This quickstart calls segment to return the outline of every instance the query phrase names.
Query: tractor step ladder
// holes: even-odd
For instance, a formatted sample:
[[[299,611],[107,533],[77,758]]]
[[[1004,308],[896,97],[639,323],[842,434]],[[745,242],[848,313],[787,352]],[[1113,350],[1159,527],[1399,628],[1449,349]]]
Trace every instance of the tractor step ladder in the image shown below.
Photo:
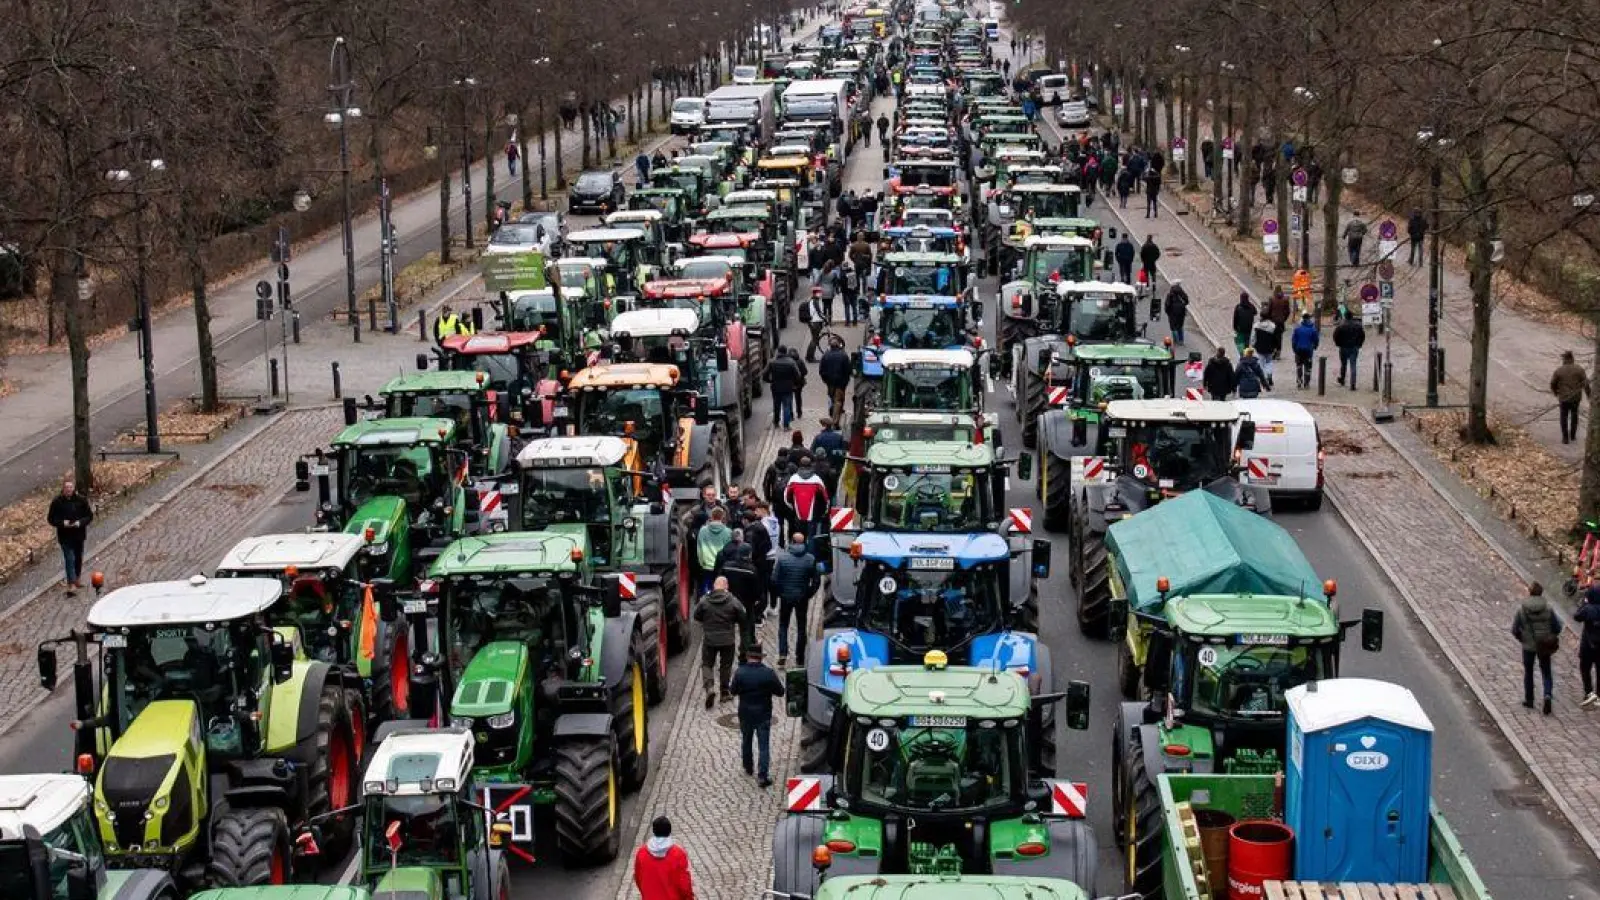
[[[1457,900],[1456,895],[1449,886],[1436,884],[1384,884],[1344,882],[1332,883],[1289,881],[1266,881],[1263,886],[1265,900]]]
[[[1181,802],[1175,806],[1181,829],[1185,861],[1191,869],[1199,900],[1212,900],[1213,896],[1210,885],[1207,863],[1196,818],[1191,803]]]

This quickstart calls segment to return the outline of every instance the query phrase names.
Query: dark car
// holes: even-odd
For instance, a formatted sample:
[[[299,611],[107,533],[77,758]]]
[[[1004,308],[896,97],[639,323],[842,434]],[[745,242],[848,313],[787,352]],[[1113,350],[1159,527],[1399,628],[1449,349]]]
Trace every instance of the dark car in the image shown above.
[[[581,173],[570,189],[568,211],[574,214],[587,211],[607,213],[624,208],[625,190],[620,171],[590,171]]]

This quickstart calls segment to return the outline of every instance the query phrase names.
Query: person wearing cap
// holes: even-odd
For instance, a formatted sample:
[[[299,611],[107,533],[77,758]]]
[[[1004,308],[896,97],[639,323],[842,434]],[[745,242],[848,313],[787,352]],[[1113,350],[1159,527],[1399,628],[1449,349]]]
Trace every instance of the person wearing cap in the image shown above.
[[[744,660],[735,672],[730,683],[730,691],[737,700],[737,711],[741,737],[741,763],[746,775],[755,775],[759,786],[764,789],[770,786],[770,737],[773,698],[785,696],[784,684],[775,671],[764,663],[764,651],[758,643],[746,647]],[[752,754],[752,741],[756,746],[756,753]]]
[[[651,835],[635,854],[634,882],[642,900],[694,900],[694,893],[687,852],[671,837],[672,825],[667,816],[660,816],[652,821]]]
[[[1182,286],[1181,279],[1173,279],[1164,304],[1164,310],[1167,316],[1171,335],[1175,344],[1182,346],[1185,342],[1185,326],[1189,302],[1189,298]]]

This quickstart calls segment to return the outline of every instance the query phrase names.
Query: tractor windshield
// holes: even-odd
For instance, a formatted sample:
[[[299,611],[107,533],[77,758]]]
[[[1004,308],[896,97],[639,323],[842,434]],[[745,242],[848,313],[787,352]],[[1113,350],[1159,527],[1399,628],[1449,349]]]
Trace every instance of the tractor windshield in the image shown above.
[[[417,508],[434,499],[437,493],[432,453],[427,445],[353,445],[342,448],[340,476],[345,482],[343,494],[351,507],[357,507],[371,499],[386,496],[400,496],[410,507]]]
[[[938,235],[923,233],[905,233],[891,237],[892,247],[895,252],[957,253],[957,237],[953,234],[944,234]],[[941,227],[947,223],[940,223]],[[907,218],[911,218],[909,212]]]
[[[5,892],[0,895],[15,900],[31,900],[43,896],[55,900],[70,900],[66,880],[73,867],[83,868],[87,861],[81,843],[75,833],[75,823],[71,819],[42,836],[42,840],[49,855],[49,873],[51,890],[43,894],[37,893],[33,880],[27,845],[22,841],[0,841],[0,891]],[[79,811],[73,818],[84,816],[86,811]]]
[[[486,440],[487,423],[486,416],[487,406],[474,404],[481,394],[461,392],[440,392],[436,393],[400,393],[385,396],[385,416],[390,418],[407,417],[441,418],[454,420],[457,426],[458,442],[465,445],[478,445]]]
[[[559,591],[547,577],[483,580],[451,579],[448,592],[452,670],[461,671],[486,644],[497,641],[509,641],[537,647],[560,637],[560,611],[562,607]]]
[[[731,216],[718,217],[707,222],[707,229],[710,233],[719,234],[733,234],[758,233],[764,230],[766,223],[766,218],[758,213],[753,215],[737,217]]]
[[[952,533],[966,533],[986,530],[993,519],[992,491],[986,489],[986,471],[974,469],[948,471],[947,467],[924,467],[928,468],[947,468],[944,472],[917,472],[915,468],[889,471],[874,470],[869,485],[867,519],[876,523],[874,527],[885,530]]]
[[[268,612],[269,622],[275,626],[287,626],[297,629],[301,642],[310,658],[332,664],[340,663],[345,655],[340,645],[349,641],[349,633],[333,627],[334,635],[327,632],[339,619],[350,619],[361,598],[361,585],[358,579],[349,578],[325,579],[317,575],[301,575],[288,581],[283,599]]]
[[[610,507],[604,470],[600,468],[532,468],[524,468],[521,482],[523,527],[529,530],[538,530],[558,522],[607,523],[610,519]]]
[[[1277,644],[1230,646],[1190,641],[1186,651],[1175,659],[1175,697],[1189,697],[1188,707],[1196,714],[1221,719],[1257,720],[1283,716],[1287,706],[1285,695],[1288,689],[1308,682],[1333,676],[1335,667],[1330,643],[1325,646]]]
[[[972,408],[969,384],[970,371],[957,368],[921,366],[895,367],[886,371],[881,407],[886,409],[962,411]]]
[[[956,296],[962,288],[959,269],[955,264],[919,264],[897,263],[890,268],[888,281],[884,293],[892,295],[915,295]]]
[[[135,629],[126,634],[106,634],[102,639],[108,674],[108,690],[115,699],[123,729],[130,725],[145,707],[156,700],[189,700],[199,705],[201,721],[207,723],[206,742],[209,752],[237,756],[245,751],[237,717],[231,713],[233,699],[260,688],[268,673],[260,642],[235,637],[229,627],[197,624]],[[246,625],[240,629],[254,631],[254,626]],[[126,644],[118,650],[113,644]]]
[[[961,326],[956,306],[916,308],[904,306],[889,306],[881,309],[878,331],[892,347],[914,349],[944,349],[961,344]]]
[[[1156,488],[1181,492],[1195,489],[1230,473],[1231,461],[1230,429],[1228,425],[1169,422],[1145,422],[1124,426],[1112,425],[1107,430],[1111,437],[1121,441],[1120,466],[1119,471],[1130,474]],[[1121,438],[1116,435],[1118,431],[1125,432]]]
[[[653,458],[653,448],[659,447],[662,437],[664,411],[660,392],[655,389],[635,389],[583,392],[579,396],[578,433],[592,435],[632,435],[643,447],[651,448],[652,452],[644,454],[648,458]]]
[[[978,811],[1011,803],[1024,771],[1021,727],[979,727],[962,717],[943,717],[931,727],[920,726],[914,716],[906,728],[883,728],[880,723],[854,724],[849,737],[847,790],[869,803],[892,808],[935,812],[952,811]]]
[[[1052,218],[1069,218],[1076,217],[1078,210],[1078,194],[1069,191],[1035,192],[1019,192],[1016,197],[1016,214],[1018,219],[1025,220]]]
[[[868,565],[859,583],[859,605],[866,630],[890,635],[907,652],[919,658],[925,650],[958,646],[974,635],[997,632],[1002,626],[1001,572],[997,566],[985,565],[967,569],[955,569],[953,558],[914,558],[905,563],[910,568],[894,568],[882,564]],[[946,569],[917,568],[921,566],[950,564]]]
[[[737,251],[729,250],[718,250],[716,257],[691,258],[680,261],[677,265],[677,277],[684,279],[707,280],[725,278],[730,271],[730,267],[723,257],[743,256],[743,248]]]
[[[451,798],[441,795],[423,795],[370,797],[363,819],[368,834],[361,842],[367,855],[366,867],[375,871],[388,871],[391,867],[455,865],[460,858],[462,824],[458,819],[456,807]],[[397,824],[396,833],[400,841],[399,850],[392,856],[388,835],[392,824]]]
[[[1080,402],[1095,406],[1115,400],[1156,398],[1167,395],[1163,386],[1162,370],[1155,366],[1116,364],[1090,360],[1076,360],[1071,394]]]
[[[1045,247],[1036,249],[1031,255],[1031,267],[1028,273],[1028,279],[1038,283],[1049,281],[1051,277],[1058,274],[1062,280],[1071,281],[1081,280],[1087,275],[1092,259],[1088,248],[1072,247]]]
[[[449,369],[453,371],[470,371],[483,372],[490,387],[499,390],[504,390],[523,377],[522,364],[518,355],[513,353],[458,353],[449,355]]]
[[[534,332],[543,327],[552,338],[560,333],[560,314],[554,292],[549,290],[542,290],[515,297],[512,301],[509,326],[513,329],[522,332]]]
[[[1062,312],[1065,318],[1065,326],[1062,330],[1063,334],[1070,334],[1086,342],[1113,342],[1130,338],[1132,331],[1130,317],[1124,314],[1131,309],[1132,297],[1097,296],[1074,294],[1064,303]]]

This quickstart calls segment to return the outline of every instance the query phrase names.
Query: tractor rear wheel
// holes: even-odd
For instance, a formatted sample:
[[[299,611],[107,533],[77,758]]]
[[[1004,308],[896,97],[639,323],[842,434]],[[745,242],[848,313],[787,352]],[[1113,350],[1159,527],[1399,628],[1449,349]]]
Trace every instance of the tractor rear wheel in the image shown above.
[[[1132,701],[1140,699],[1140,690],[1142,673],[1140,668],[1136,665],[1126,639],[1118,642],[1117,655],[1118,659],[1118,681],[1121,694],[1124,699]]]
[[[640,631],[648,701],[650,706],[658,705],[666,697],[668,686],[668,671],[667,662],[669,651],[667,632],[663,620],[665,611],[663,590],[656,587],[645,587],[638,590],[636,599],[628,603],[626,607],[637,614]]]
[[[1019,375],[1023,388],[1021,395],[1018,400],[1018,410],[1021,428],[1023,445],[1028,448],[1033,448],[1037,445],[1038,423],[1039,418],[1046,410],[1045,382],[1036,371],[1024,367]]]
[[[398,620],[389,626],[387,653],[379,653],[379,659],[374,661],[371,694],[371,712],[374,722],[383,722],[407,718],[410,711],[410,687],[409,672],[411,659],[409,622]]]
[[[1099,639],[1107,638],[1111,592],[1108,554],[1104,542],[1104,533],[1082,533],[1078,542],[1078,552],[1081,558],[1079,583],[1077,591],[1078,602],[1077,617],[1080,630],[1084,635]]]
[[[649,768],[647,677],[643,659],[643,636],[636,630],[621,684],[617,688],[612,700],[612,730],[616,741],[620,791],[634,792],[644,784]]]
[[[800,768],[803,773],[814,774],[828,771],[828,746],[831,732],[827,729],[817,726],[808,719],[802,719],[802,731],[800,745]]]
[[[1046,530],[1060,532],[1067,530],[1071,521],[1071,464],[1069,459],[1057,456],[1047,447],[1041,447],[1038,454],[1040,470],[1038,481],[1040,486],[1042,503],[1044,508],[1043,523]]]
[[[356,803],[360,776],[359,762],[355,756],[355,742],[342,688],[330,676],[317,699],[316,731],[295,749],[300,762],[308,767],[306,803],[303,815],[307,819]],[[355,822],[353,816],[347,815],[330,819],[323,827],[323,858],[331,864],[343,858],[353,839]]]
[[[618,771],[614,736],[607,735],[562,741],[555,749],[555,795],[554,812],[557,849],[565,864],[571,867],[598,865],[614,861],[620,848]]]
[[[1029,586],[1028,594],[1017,610],[1017,617],[1013,629],[1038,634],[1040,629],[1040,605],[1039,586],[1037,580],[1031,580]]]
[[[211,826],[210,855],[206,862],[206,879],[210,887],[243,887],[292,884],[294,876],[288,829],[281,810],[272,808],[241,808],[227,810],[216,817]],[[341,854],[333,859],[343,859]]]
[[[676,564],[662,573],[663,612],[664,616],[663,627],[666,632],[666,647],[669,655],[676,655],[688,647],[691,639],[691,621],[686,611],[685,596],[679,593],[690,589],[688,571],[687,542],[680,540],[675,554]]]
[[[1124,877],[1125,891],[1146,900],[1160,900],[1164,895],[1162,863],[1163,841],[1163,812],[1153,779],[1146,766],[1144,754],[1137,739],[1130,746],[1125,804],[1118,822],[1125,854]]]
[[[367,727],[368,719],[368,705],[361,691],[347,686],[344,691],[344,703],[351,734],[352,754],[357,774],[363,770],[368,739]]]

